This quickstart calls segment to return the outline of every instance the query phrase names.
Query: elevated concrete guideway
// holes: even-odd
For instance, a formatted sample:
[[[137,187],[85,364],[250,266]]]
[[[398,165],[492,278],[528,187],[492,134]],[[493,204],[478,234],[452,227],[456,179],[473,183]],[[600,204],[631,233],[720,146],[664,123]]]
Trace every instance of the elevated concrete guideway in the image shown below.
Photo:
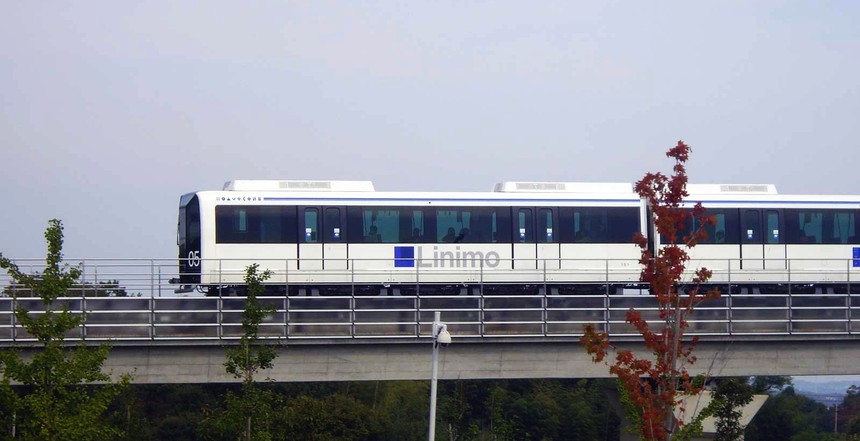
[[[695,373],[705,373],[714,377],[764,375],[860,375],[860,337],[833,339],[800,338],[736,341],[701,341],[695,352],[698,362],[689,369]],[[277,382],[399,380],[426,380],[430,378],[431,362],[431,345],[429,341],[420,343],[330,344],[301,344],[282,347],[273,368],[264,373]],[[609,378],[608,369],[604,364],[595,364],[576,341],[557,342],[488,342],[478,343],[458,342],[455,335],[453,344],[440,350],[440,379],[590,378]],[[135,383],[185,383],[230,382],[236,381],[224,371],[224,349],[217,345],[123,345],[113,347],[105,368],[116,373],[135,371]],[[617,345],[621,348],[641,350],[643,345],[631,342]]]
[[[279,296],[261,297],[260,301],[274,310],[260,326],[260,338],[282,345],[281,354],[268,375],[276,381],[321,381],[429,379],[431,367],[430,331],[435,311],[440,311],[455,342],[440,352],[440,379],[547,378],[592,378],[608,376],[608,367],[593,362],[578,343],[584,324],[592,324],[600,331],[608,333],[616,345],[642,351],[636,330],[624,320],[631,307],[655,324],[660,321],[653,299],[642,286],[600,278],[568,290],[552,286],[548,272],[542,272],[543,282],[530,285],[531,290],[485,289],[481,283],[466,284],[449,294],[389,290],[383,295],[364,295],[354,289],[350,295],[321,295],[307,290]],[[714,376],[860,374],[860,284],[852,261],[841,261],[834,271],[791,272],[791,282],[760,289],[733,283],[722,284],[723,296],[700,305],[691,317],[687,336],[701,338],[692,372],[706,372]],[[87,277],[53,304],[82,317],[85,323],[67,335],[67,344],[112,342],[113,349],[106,366],[117,373],[135,371],[136,383],[234,382],[224,371],[224,346],[234,344],[243,333],[241,323],[245,298],[227,296],[175,296],[167,281],[174,276],[155,261],[81,263]],[[13,312],[21,307],[36,314],[46,306],[26,288],[13,284],[0,273],[0,283],[9,297],[0,297],[0,348],[17,348],[25,352],[37,345]],[[735,280],[744,274],[726,273],[726,280]],[[27,272],[42,270],[37,261]]]

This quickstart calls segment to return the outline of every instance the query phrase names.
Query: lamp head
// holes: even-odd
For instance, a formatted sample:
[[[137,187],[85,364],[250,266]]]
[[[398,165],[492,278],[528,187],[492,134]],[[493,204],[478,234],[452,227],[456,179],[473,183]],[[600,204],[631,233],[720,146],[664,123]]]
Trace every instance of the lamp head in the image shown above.
[[[452,339],[450,334],[447,329],[447,324],[437,322],[436,325],[434,340],[434,345],[441,345],[446,346],[451,343]]]
[[[437,343],[444,346],[451,344],[452,338],[450,334],[447,330],[447,327],[442,327],[442,328],[437,337],[436,340]]]

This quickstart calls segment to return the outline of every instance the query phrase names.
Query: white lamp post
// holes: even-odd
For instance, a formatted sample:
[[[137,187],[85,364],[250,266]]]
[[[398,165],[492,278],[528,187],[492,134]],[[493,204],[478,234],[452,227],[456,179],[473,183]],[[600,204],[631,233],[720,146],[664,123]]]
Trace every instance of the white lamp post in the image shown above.
[[[435,311],[434,320],[432,328],[433,345],[432,356],[431,390],[430,403],[429,432],[428,441],[434,441],[435,435],[436,409],[437,381],[438,379],[438,349],[440,345],[446,345],[450,344],[452,340],[451,336],[447,330],[447,324],[440,322],[441,312]]]

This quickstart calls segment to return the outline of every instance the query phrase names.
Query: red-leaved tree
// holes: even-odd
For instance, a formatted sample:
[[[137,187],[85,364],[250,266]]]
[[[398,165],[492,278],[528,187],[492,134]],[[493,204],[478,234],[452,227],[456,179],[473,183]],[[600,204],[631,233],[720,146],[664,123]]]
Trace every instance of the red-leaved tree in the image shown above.
[[[648,246],[648,238],[638,232],[632,240],[641,248],[641,281],[646,283],[657,304],[659,319],[649,323],[638,310],[630,309],[626,315],[626,322],[632,324],[641,335],[650,358],[639,358],[630,350],[617,350],[610,343],[608,334],[597,330],[594,325],[587,325],[580,341],[595,362],[602,362],[611,350],[616,354],[615,362],[610,365],[610,373],[618,377],[626,404],[636,412],[641,437],[646,440],[668,440],[681,428],[682,422],[674,416],[674,410],[681,406],[681,396],[700,393],[700,386],[694,385],[686,367],[696,362],[693,352],[698,338],[684,338],[689,325],[688,319],[697,305],[706,300],[720,298],[718,289],[700,290],[712,273],[704,267],[688,273],[686,265],[690,259],[687,250],[708,236],[704,226],[714,223],[699,202],[691,209],[682,208],[686,192],[687,178],[685,165],[691,149],[681,140],[665,154],[675,161],[672,176],[666,176],[660,173],[648,173],[635,186],[635,191],[646,201],[656,233],[662,237],[663,244],[654,253]]]

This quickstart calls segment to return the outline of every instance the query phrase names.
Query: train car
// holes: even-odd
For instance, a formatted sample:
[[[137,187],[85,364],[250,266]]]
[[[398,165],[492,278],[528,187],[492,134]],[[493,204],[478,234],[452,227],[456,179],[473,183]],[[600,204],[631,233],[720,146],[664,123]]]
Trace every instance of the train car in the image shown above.
[[[860,196],[779,195],[774,185],[693,185],[688,186],[690,208],[694,202],[701,202],[715,221],[715,225],[707,227],[708,237],[691,250],[692,264],[716,270],[714,281],[732,281],[745,290],[774,291],[786,292],[785,284],[793,284],[800,289],[836,292],[845,292],[851,282],[860,282]]]
[[[180,284],[208,290],[241,284],[245,266],[255,262],[273,272],[270,286],[290,286],[298,292],[340,293],[357,290],[377,293],[392,290],[408,292],[419,286],[426,292],[475,289],[475,285],[522,285],[523,290],[546,282],[548,277],[554,283],[568,282],[560,273],[576,274],[578,281],[605,281],[607,270],[626,269],[630,282],[638,279],[638,250],[630,240],[645,218],[644,206],[629,184],[543,183],[501,183],[490,193],[425,193],[375,192],[371,182],[343,181],[237,181],[226,182],[223,191],[204,191],[183,195],[180,200],[178,241],[180,257]]]
[[[595,288],[614,293],[639,281],[639,250],[631,241],[636,231],[648,236],[652,247],[660,248],[660,238],[646,230],[648,209],[629,183],[506,182],[497,184],[491,193],[376,192],[371,181],[228,181],[221,191],[201,191],[180,197],[178,236],[181,290],[196,289],[210,293],[241,290],[245,266],[256,263],[274,273],[267,286],[276,292],[294,295],[365,293],[369,294],[462,293],[564,293],[593,292]],[[708,238],[692,250],[692,265],[715,269],[715,283],[737,284],[741,289],[760,290],[802,280],[805,285],[828,289],[827,284],[842,286],[859,276],[860,252],[856,232],[860,226],[860,196],[780,196],[772,185],[689,185],[689,206],[701,201],[717,222],[708,228]]]

